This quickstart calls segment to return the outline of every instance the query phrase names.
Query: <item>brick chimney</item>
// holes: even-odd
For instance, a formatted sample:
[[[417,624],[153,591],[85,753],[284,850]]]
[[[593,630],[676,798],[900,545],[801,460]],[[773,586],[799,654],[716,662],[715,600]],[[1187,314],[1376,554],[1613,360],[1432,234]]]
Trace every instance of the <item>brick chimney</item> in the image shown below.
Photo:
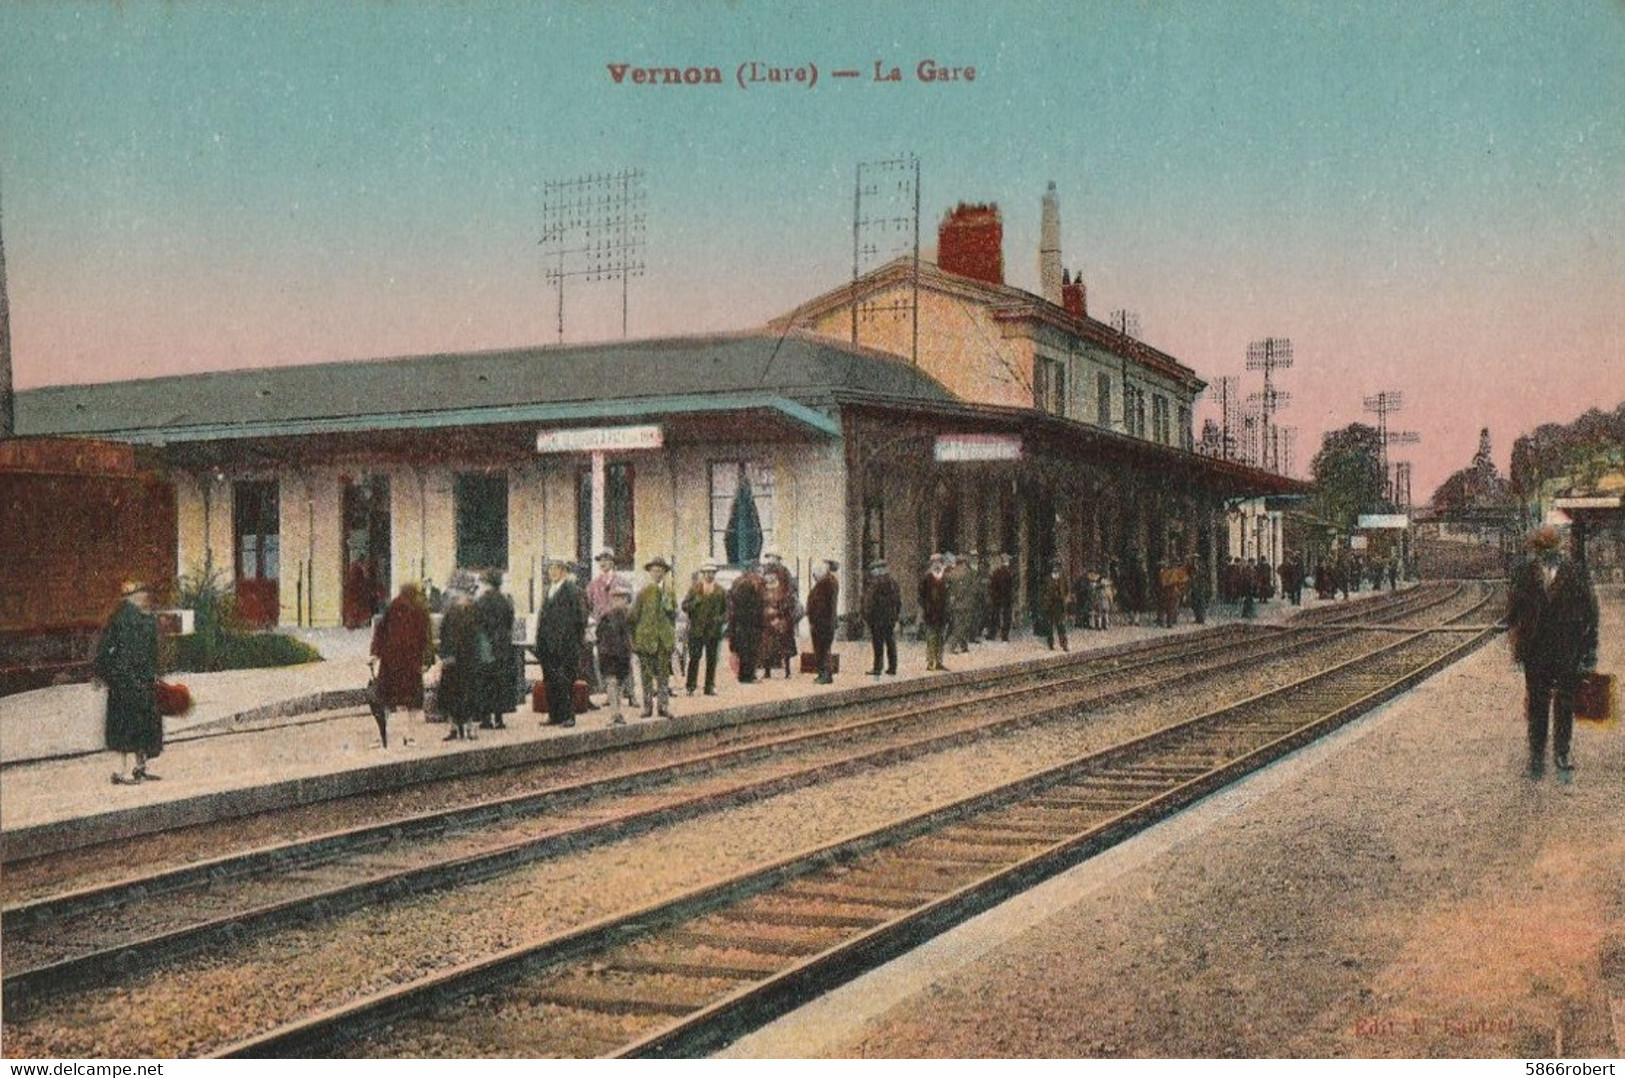
[[[1002,220],[996,204],[961,204],[944,216],[939,226],[938,267],[947,272],[997,285],[1004,284],[1002,252]]]
[[[1075,277],[1063,270],[1061,291],[1062,295],[1062,305],[1067,312],[1079,318],[1087,317],[1086,304],[1086,290],[1081,278],[1081,273]]]

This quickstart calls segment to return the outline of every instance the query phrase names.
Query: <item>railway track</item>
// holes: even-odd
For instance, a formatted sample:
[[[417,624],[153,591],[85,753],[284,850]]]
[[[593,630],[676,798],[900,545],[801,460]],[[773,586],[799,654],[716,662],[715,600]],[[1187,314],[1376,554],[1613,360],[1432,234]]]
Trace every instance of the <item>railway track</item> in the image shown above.
[[[1117,657],[1119,664],[1132,669],[1139,668],[1142,680],[1161,665],[1165,667],[1172,660],[1172,653],[1183,647],[1187,650],[1199,648],[1202,644],[1201,638],[1193,635],[1178,641],[1172,641],[1144,651],[1126,654]],[[115,947],[108,952],[112,955],[112,964],[107,966],[95,978],[98,982],[130,971],[134,967],[146,964],[147,959],[130,957],[137,954],[138,949]],[[1219,651],[1229,651],[1228,661],[1219,663],[1220,666],[1257,661],[1261,652],[1255,647],[1237,649],[1234,640],[1219,647]],[[307,919],[312,916],[324,916],[333,911],[326,908],[336,901],[330,896],[325,899],[318,898],[314,904],[314,908],[302,916]],[[13,988],[16,983],[26,984],[26,981],[14,982],[8,977],[6,996],[9,1012],[14,1000],[21,998],[26,999],[26,992],[14,992]],[[15,950],[13,946],[14,936],[8,928],[7,935],[7,973],[11,973],[14,967]],[[243,930],[241,926],[233,927],[229,925],[222,926],[223,934],[220,938],[229,940],[238,938]],[[832,768],[827,765],[815,765],[803,769],[813,773],[822,770],[823,776],[839,773],[840,764]],[[1262,634],[1265,639],[1273,638],[1285,645],[1288,651],[1293,645],[1286,644],[1292,635],[1273,632]],[[882,748],[872,761],[853,764],[859,767],[874,767],[889,749]],[[1115,695],[1132,696],[1137,691],[1133,685],[1119,685]],[[398,893],[398,885],[386,885],[377,892],[386,897]],[[1409,606],[1418,606],[1423,598],[1417,592],[1407,593],[1410,598]],[[1048,702],[1053,704],[1055,699],[1055,686],[1047,686],[1044,691]],[[560,848],[569,848],[578,838],[566,837],[560,844]],[[1328,634],[1317,632],[1300,635],[1324,639]],[[319,867],[313,874],[308,868],[302,871],[307,875],[320,875],[323,870]],[[386,851],[376,855],[387,861],[393,856]],[[1437,601],[1440,596],[1436,594],[1425,598],[1430,601]],[[1056,706],[1051,709],[1058,713],[1065,710],[1064,706]],[[967,732],[965,736],[975,737],[988,735]],[[1394,617],[1391,606],[1384,617]],[[1158,679],[1151,675],[1149,683],[1154,685]],[[300,923],[301,917],[292,917],[292,923]],[[696,762],[701,768],[715,765]],[[963,711],[966,702],[961,700],[958,704]],[[81,936],[94,935],[94,932],[81,932]],[[1141,681],[1139,691],[1143,691],[1146,681]],[[791,781],[821,781],[816,778]],[[1099,681],[1102,676],[1097,672],[1093,677]],[[718,803],[726,803],[726,794]],[[1005,721],[1004,726],[1008,727],[1013,724]],[[1089,681],[1089,677],[1076,680]],[[1074,703],[1073,710],[1077,709],[1078,704]],[[945,706],[942,710],[952,710]],[[849,735],[857,736],[849,730]]]
[[[332,834],[22,904],[5,911],[7,1011],[43,993],[62,993],[252,935],[332,917],[385,899],[477,881],[536,859],[620,839],[692,816],[972,741],[1134,697],[1150,689],[1301,651],[1345,635],[1307,630],[1287,634],[1220,633],[1182,637],[1059,672],[1035,705],[1031,683],[1003,686],[938,703],[905,707],[816,730],[723,749],[601,780]],[[1387,616],[1451,601],[1455,593],[1417,592],[1378,606]],[[1015,705],[1015,711],[995,720],[982,713],[992,705]],[[601,801],[620,796],[622,806],[606,819]]]
[[[1415,630],[1365,655],[1276,689],[921,814],[805,851],[677,897],[505,951],[231,1045],[220,1054],[231,1056],[319,1055],[691,1055],[716,1049],[742,1033],[1159,820],[1397,695],[1494,635],[1494,626],[1463,633]],[[1480,613],[1498,597],[1492,589],[1454,622]]]

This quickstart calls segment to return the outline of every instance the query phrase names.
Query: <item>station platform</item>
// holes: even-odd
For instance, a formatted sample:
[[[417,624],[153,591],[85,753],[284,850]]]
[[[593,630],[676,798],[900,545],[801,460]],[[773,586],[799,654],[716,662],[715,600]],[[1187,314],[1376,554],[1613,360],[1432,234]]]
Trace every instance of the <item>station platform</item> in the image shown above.
[[[522,765],[764,716],[790,714],[860,697],[912,690],[917,679],[934,678],[946,686],[977,678],[986,669],[1065,660],[1029,633],[1013,633],[1010,642],[978,642],[967,653],[946,656],[947,673],[926,672],[923,642],[899,639],[899,675],[869,677],[871,653],[868,641],[837,641],[841,669],[831,685],[818,685],[811,674],[739,684],[729,669],[726,643],[714,696],[684,695],[682,679],[673,678],[672,720],[639,718],[637,708],[624,709],[625,726],[613,727],[607,707],[587,712],[569,729],[545,726],[525,703],[500,731],[477,731],[477,741],[444,741],[448,726],[398,712],[391,716],[389,747],[381,747],[374,720],[362,701],[370,636],[366,631],[321,630],[307,635],[327,657],[323,662],[282,669],[182,675],[196,702],[189,716],[166,720],[166,749],[149,767],[162,781],[115,787],[109,780],[121,761],[115,752],[65,751],[0,766],[0,860],[10,860],[203,822],[503,767]],[[0,700],[0,738],[49,747],[59,726],[74,723],[100,731],[105,693],[85,684],[44,689]],[[1150,617],[1102,631],[1068,630],[1072,653],[1119,648],[1197,628],[1187,610],[1176,629],[1159,628]],[[1302,608],[1278,600],[1259,605],[1255,624],[1277,623],[1322,603],[1306,596]],[[1238,620],[1235,607],[1210,608],[1207,626]]]

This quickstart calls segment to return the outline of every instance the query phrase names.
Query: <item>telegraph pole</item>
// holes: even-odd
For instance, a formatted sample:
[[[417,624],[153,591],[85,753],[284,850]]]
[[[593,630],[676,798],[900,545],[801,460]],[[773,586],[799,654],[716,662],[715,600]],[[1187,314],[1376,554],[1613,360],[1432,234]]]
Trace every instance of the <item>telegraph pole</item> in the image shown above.
[[[1280,473],[1280,465],[1277,440],[1271,435],[1273,416],[1290,401],[1290,393],[1274,388],[1273,377],[1274,371],[1292,368],[1293,362],[1291,339],[1271,337],[1249,343],[1246,366],[1250,370],[1261,370],[1263,374],[1263,388],[1261,393],[1248,395],[1250,401],[1257,400],[1259,411],[1260,457],[1257,464]]]

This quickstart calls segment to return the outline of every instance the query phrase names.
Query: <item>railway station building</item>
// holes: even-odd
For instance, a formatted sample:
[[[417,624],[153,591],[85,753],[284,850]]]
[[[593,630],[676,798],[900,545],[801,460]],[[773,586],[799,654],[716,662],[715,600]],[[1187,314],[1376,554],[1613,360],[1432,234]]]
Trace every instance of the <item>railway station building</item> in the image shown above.
[[[1204,383],[1187,365],[1088,316],[1082,282],[1059,269],[1057,250],[1042,268],[1053,299],[1004,284],[998,209],[960,206],[943,218],[937,262],[902,258],[804,303],[760,331],[231,371],[27,391],[16,395],[18,435],[103,439],[142,446],[174,483],[176,574],[215,573],[234,586],[243,615],[262,625],[359,625],[406,580],[446,581],[458,569],[502,568],[520,611],[534,611],[542,596],[544,556],[565,556],[584,566],[605,546],[632,572],[657,553],[671,560],[681,581],[707,559],[730,565],[772,548],[800,575],[818,558],[843,565],[842,613],[858,610],[862,566],[884,557],[904,584],[905,614],[914,613],[913,580],[934,551],[1013,556],[1024,596],[1058,563],[1070,580],[1089,567],[1152,575],[1159,560],[1202,554],[1210,568],[1229,555],[1229,517],[1259,498],[1302,490],[1295,481],[1193,451],[1190,418]]]

